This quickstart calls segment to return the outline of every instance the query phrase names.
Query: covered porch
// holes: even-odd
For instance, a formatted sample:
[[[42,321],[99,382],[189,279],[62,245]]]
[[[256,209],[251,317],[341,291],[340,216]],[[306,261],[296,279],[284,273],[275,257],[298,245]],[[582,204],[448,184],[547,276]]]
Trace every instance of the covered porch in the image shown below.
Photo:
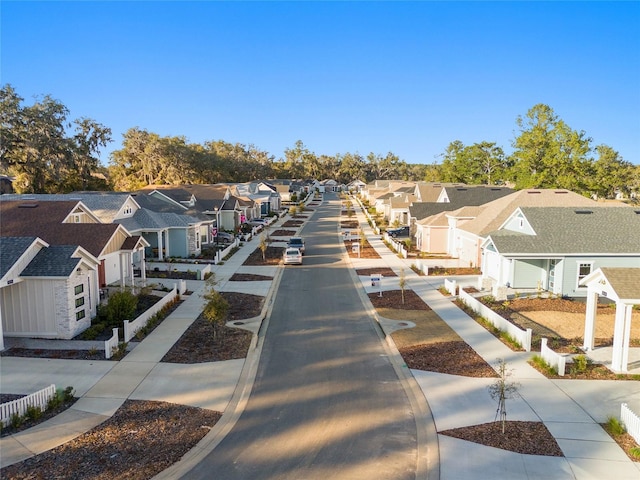
[[[612,268],[599,268],[584,278],[579,284],[587,287],[587,303],[585,320],[584,343],[583,347],[586,352],[593,353],[595,332],[597,304],[600,296],[607,298],[614,302],[616,306],[613,346],[611,352],[611,368],[614,372],[629,373],[630,362],[633,368],[640,367],[636,362],[640,362],[640,358],[635,359],[635,351],[631,356],[630,349],[630,332],[634,306],[640,305],[640,268]],[[640,315],[636,309],[635,315],[636,319]]]

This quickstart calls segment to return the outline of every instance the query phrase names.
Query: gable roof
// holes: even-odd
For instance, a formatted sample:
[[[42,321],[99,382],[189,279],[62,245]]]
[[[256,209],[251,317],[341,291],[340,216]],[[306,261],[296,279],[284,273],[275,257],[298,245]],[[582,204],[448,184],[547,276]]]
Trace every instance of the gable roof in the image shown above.
[[[34,258],[21,273],[21,277],[69,277],[84,260],[77,254],[79,247],[76,245],[52,245],[48,247],[41,249]]]
[[[602,207],[588,208],[562,207],[524,207],[513,212],[516,216],[520,211],[535,233],[531,235],[504,229],[491,232],[488,238],[502,255],[570,254],[595,254],[640,255],[640,210],[631,208]]]
[[[2,220],[2,227],[0,231],[0,237],[39,237],[51,245],[80,245],[95,257],[99,257],[101,253],[116,232],[121,227],[117,224],[85,223],[62,223],[79,201],[65,201],[29,203],[17,201],[1,201],[0,206],[0,216]]]
[[[640,301],[640,268],[623,268],[601,267],[600,270],[606,279],[615,291],[619,299],[624,300],[631,300]]]
[[[130,197],[130,194],[119,192],[97,192],[77,192],[66,194],[14,194],[1,196],[0,199],[4,201],[40,202],[61,201],[72,201],[76,203],[80,202],[88,208],[94,216],[104,223],[111,223],[119,211]]]
[[[11,269],[18,260],[38,241],[38,237],[0,237],[0,279],[2,279]]]
[[[485,204],[476,218],[465,223],[460,229],[480,236],[485,236],[490,232],[497,230],[514,211],[518,207],[534,206],[545,207],[564,207],[597,206],[598,202],[568,190],[562,189],[526,189],[514,192]]]

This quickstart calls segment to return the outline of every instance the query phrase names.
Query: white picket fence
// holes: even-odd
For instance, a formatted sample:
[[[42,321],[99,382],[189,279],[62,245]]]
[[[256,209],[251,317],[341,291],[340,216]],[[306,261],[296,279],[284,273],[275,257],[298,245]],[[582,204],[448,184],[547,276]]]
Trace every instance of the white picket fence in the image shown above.
[[[10,424],[12,416],[16,414],[20,416],[24,416],[28,407],[39,407],[42,411],[46,410],[49,401],[56,393],[56,388],[54,384],[51,385],[43,389],[29,395],[0,405],[0,420],[4,426]]]
[[[523,330],[513,324],[493,311],[478,300],[462,289],[459,289],[459,298],[468,306],[481,316],[489,321],[495,327],[507,333],[517,341],[527,352],[531,352],[532,329]]]
[[[548,338],[541,338],[541,351],[540,355],[545,362],[557,370],[559,376],[565,376],[566,357],[555,352],[547,346]]]
[[[444,282],[444,286],[445,290],[449,292],[450,294],[455,296],[458,292],[457,284],[456,280],[451,280],[445,279]]]
[[[215,262],[216,265],[220,263],[231,251],[235,247],[239,246],[240,242],[240,239],[236,237],[233,242],[232,242],[224,249],[217,252],[216,251]],[[205,280],[204,279],[205,270],[203,270],[201,279]],[[248,235],[247,241],[250,239],[253,234]],[[209,267],[209,272],[211,271]]]
[[[113,329],[112,337],[104,342],[105,354],[105,359],[110,359],[112,356],[114,351],[118,348],[119,342],[118,328],[117,327]]]
[[[132,321],[126,320],[124,322],[124,342],[129,342],[141,328],[145,326],[150,318],[158,312],[165,306],[178,296],[178,284],[174,284],[173,289],[169,292],[163,298],[142,314]],[[180,284],[186,286],[186,282]]]
[[[640,417],[628,407],[626,403],[621,403],[621,420],[624,425],[628,433],[633,437],[636,442],[640,444]]]
[[[383,237],[384,240],[391,245],[391,247],[405,259],[409,256],[404,242],[400,241],[384,232]]]

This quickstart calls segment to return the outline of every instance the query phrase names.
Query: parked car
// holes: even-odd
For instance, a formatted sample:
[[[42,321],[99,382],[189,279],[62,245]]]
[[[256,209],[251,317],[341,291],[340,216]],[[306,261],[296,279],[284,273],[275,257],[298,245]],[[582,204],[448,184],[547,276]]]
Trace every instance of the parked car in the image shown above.
[[[269,222],[265,219],[259,218],[250,219],[248,223],[252,225],[260,225],[265,226],[269,225]]]
[[[217,235],[216,242],[219,243],[228,244],[233,242],[235,238],[234,235],[226,232],[218,232]]]
[[[390,229],[386,230],[387,234],[394,238],[401,237],[409,237],[410,235],[410,227],[408,226],[402,226],[402,227]]]
[[[305,246],[304,239],[301,237],[291,237],[288,242],[287,244],[287,248],[298,248],[303,256],[305,252]]]
[[[301,265],[303,257],[302,254],[298,248],[286,248],[283,255],[283,261],[284,265],[288,265],[293,264]]]

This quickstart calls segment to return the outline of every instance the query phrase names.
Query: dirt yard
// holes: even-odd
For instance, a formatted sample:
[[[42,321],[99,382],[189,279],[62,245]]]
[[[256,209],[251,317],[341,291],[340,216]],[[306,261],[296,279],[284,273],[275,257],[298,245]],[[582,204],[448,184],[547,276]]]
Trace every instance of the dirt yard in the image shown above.
[[[535,322],[555,332],[561,337],[566,338],[583,337],[585,325],[585,313],[578,313],[555,311],[528,311],[521,313]],[[615,313],[598,313],[596,317],[595,328],[595,338],[613,338],[615,317]],[[635,311],[632,315],[631,334],[631,339],[640,339],[640,312]]]

